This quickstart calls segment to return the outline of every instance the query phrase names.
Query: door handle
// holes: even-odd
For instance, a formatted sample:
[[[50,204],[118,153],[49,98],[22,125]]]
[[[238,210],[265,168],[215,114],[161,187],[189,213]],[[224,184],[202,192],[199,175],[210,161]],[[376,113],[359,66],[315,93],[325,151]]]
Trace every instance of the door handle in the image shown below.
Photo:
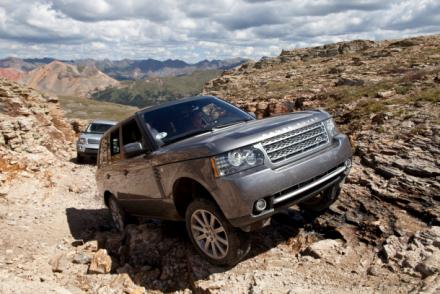
[[[106,178],[109,179],[111,178],[111,175],[110,174],[106,174]]]
[[[125,177],[126,176],[129,174],[129,171],[125,169],[123,172]]]

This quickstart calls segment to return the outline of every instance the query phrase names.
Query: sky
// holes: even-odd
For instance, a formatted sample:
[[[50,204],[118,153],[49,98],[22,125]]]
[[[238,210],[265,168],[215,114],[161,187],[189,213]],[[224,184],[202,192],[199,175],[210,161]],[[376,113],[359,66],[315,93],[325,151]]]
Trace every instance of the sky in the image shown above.
[[[126,58],[135,59],[179,59],[191,62],[207,59],[222,59],[236,57],[258,59],[264,56],[276,56],[284,49],[312,46],[355,39],[369,39],[373,40],[396,39],[411,36],[440,33],[440,0],[361,0],[357,1],[307,0],[214,0],[209,1],[193,0],[38,0],[0,0],[0,58],[11,56],[24,57],[54,57],[59,59],[106,58],[117,60]]]

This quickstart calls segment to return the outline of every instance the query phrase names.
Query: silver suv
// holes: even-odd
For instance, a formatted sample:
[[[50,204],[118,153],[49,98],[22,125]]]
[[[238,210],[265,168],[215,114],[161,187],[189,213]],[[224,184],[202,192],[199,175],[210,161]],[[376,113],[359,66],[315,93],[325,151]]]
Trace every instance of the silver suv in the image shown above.
[[[246,233],[269,224],[271,216],[285,208],[296,204],[302,209],[321,214],[335,201],[350,169],[352,152],[348,137],[338,132],[330,115],[323,111],[304,111],[258,120],[253,116],[218,98],[209,96],[187,98],[140,110],[105,133],[100,145],[96,178],[99,192],[110,210],[115,226],[122,231],[130,215],[171,220],[185,220],[189,236],[197,251],[211,262],[218,265],[233,265],[246,255],[251,247]]]
[[[102,120],[93,120],[87,127],[80,135],[77,141],[77,163],[83,163],[85,158],[96,157],[98,153],[99,146],[100,140],[103,134],[109,129],[117,123],[116,121]]]

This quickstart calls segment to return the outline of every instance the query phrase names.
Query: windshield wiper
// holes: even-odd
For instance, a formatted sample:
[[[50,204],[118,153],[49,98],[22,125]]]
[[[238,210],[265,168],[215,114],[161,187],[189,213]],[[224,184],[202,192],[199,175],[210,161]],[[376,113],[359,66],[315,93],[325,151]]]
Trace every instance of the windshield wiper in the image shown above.
[[[247,119],[245,120],[241,120],[228,123],[215,126],[214,129],[218,129],[226,127],[237,124],[249,121],[252,119]]]
[[[185,133],[181,135],[171,139],[165,142],[163,146],[168,145],[175,142],[191,137],[196,135],[205,133],[213,131],[213,129],[207,128],[205,129],[200,129]]]

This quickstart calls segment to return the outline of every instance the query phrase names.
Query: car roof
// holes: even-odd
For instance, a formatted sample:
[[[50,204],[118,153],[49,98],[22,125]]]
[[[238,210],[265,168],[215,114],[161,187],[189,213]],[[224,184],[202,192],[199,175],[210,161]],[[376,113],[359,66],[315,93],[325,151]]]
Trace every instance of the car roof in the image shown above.
[[[167,102],[158,105],[150,106],[143,108],[136,112],[136,114],[143,113],[156,110],[163,108],[188,102],[206,99],[208,98],[212,98],[219,99],[218,97],[212,96],[190,96],[192,97],[187,97]]]
[[[105,124],[110,125],[115,125],[119,122],[116,121],[108,120],[92,120],[91,123]]]

